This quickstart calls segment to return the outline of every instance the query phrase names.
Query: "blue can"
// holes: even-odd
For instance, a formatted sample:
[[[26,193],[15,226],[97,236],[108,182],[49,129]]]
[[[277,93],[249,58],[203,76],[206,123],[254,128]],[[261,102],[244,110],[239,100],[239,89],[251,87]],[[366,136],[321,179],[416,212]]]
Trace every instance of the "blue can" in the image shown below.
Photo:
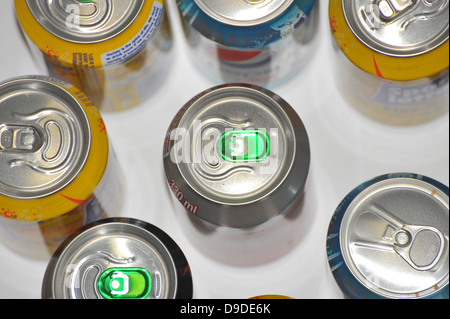
[[[449,257],[449,188],[436,180],[417,174],[397,173],[379,176],[360,185],[349,193],[338,206],[330,222],[327,239],[327,253],[330,269],[345,297],[352,299],[399,298],[405,299],[426,298],[449,299],[448,277]]]
[[[307,62],[313,50],[318,18],[318,3],[314,0],[226,0],[177,0],[185,32],[190,48],[191,57],[195,65],[212,80],[219,83],[236,82],[242,82],[271,87],[282,83],[293,77]]]

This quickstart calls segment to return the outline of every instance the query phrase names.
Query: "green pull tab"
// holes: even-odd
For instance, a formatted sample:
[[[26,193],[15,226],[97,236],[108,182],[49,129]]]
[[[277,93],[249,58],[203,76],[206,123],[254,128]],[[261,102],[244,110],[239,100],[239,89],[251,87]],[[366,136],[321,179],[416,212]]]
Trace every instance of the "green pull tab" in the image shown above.
[[[246,162],[258,162],[263,160],[270,154],[270,139],[266,132],[261,130],[232,130],[234,131],[229,131],[223,134],[218,144],[219,152],[224,160],[235,163]]]
[[[141,268],[109,268],[102,273],[98,281],[98,287],[101,295],[107,299],[146,299],[150,293],[152,286],[152,282],[150,274],[147,269]]]

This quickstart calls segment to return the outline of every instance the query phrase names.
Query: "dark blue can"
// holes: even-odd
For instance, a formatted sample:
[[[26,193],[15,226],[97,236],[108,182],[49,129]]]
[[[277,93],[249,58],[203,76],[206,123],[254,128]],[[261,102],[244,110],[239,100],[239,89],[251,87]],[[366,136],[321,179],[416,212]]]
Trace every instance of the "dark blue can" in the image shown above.
[[[349,193],[338,206],[330,222],[327,239],[327,257],[332,274],[345,297],[352,299],[398,298],[407,299],[424,298],[449,299],[449,188],[434,179],[416,174],[396,173],[379,176],[360,185]]]
[[[318,3],[314,0],[177,0],[186,36],[191,49],[191,55],[195,65],[214,81],[219,83],[234,82],[244,82],[269,87],[277,85],[293,77],[307,62],[313,50],[318,17]]]

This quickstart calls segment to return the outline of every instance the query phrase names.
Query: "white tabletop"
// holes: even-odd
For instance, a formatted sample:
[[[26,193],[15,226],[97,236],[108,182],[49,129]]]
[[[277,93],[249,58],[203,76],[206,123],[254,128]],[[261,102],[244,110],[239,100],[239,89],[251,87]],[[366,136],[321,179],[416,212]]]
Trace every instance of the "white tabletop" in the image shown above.
[[[246,298],[263,294],[280,294],[298,298],[342,298],[329,269],[325,249],[328,225],[335,208],[348,192],[361,183],[379,175],[395,172],[408,172],[426,175],[448,186],[449,182],[449,115],[424,125],[404,128],[392,127],[374,122],[364,117],[347,104],[337,89],[332,76],[331,59],[331,39],[327,15],[328,1],[320,1],[320,43],[309,65],[296,78],[272,90],[285,99],[298,113],[306,127],[311,143],[312,161],[306,189],[306,200],[304,210],[304,236],[296,248],[279,260],[258,267],[244,268],[227,266],[212,260],[193,247],[182,232],[175,217],[162,166],[162,147],[167,128],[179,108],[196,94],[214,85],[194,68],[185,53],[187,49],[174,0],[168,0],[174,36],[174,59],[169,78],[153,97],[137,108],[116,114],[104,114],[109,136],[125,174],[126,197],[121,216],[138,218],[158,226],[170,235],[181,247],[191,266],[196,298]],[[11,252],[0,242],[0,298],[40,298],[41,283],[48,262],[29,259]],[[0,82],[16,76],[41,73],[31,57],[18,28],[13,11],[13,1],[0,1]]]

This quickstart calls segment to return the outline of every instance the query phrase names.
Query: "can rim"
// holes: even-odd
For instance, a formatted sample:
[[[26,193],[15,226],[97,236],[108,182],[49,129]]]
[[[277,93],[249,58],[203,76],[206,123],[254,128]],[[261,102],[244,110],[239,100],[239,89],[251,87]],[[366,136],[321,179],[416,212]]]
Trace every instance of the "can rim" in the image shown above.
[[[342,4],[344,16],[346,22],[353,35],[359,39],[359,41],[374,51],[386,55],[396,57],[412,57],[428,53],[428,52],[432,51],[444,43],[449,40],[449,26],[448,21],[444,28],[434,38],[431,43],[422,44],[419,48],[414,48],[407,50],[388,46],[381,41],[379,41],[369,33],[364,31],[354,14],[354,9],[355,1],[342,0]]]
[[[129,14],[124,20],[122,15],[118,21],[122,21],[118,25],[114,23],[114,28],[105,33],[98,31],[93,35],[91,35],[93,27],[86,27],[85,32],[71,32],[68,30],[76,28],[75,21],[78,18],[75,15],[75,9],[68,6],[64,9],[60,7],[59,11],[69,15],[64,19],[64,17],[55,16],[55,12],[59,10],[52,10],[44,6],[38,1],[25,0],[29,10],[38,23],[48,32],[57,37],[72,43],[87,44],[99,43],[115,37],[126,30],[138,17],[143,7],[144,1],[142,0],[134,0],[135,5]],[[87,3],[80,2],[78,6],[94,5],[97,6],[94,1],[85,2]],[[93,25],[104,26],[106,22],[102,22],[98,21]],[[52,4],[56,5],[61,3],[56,1],[48,3],[48,7]],[[108,17],[110,21],[111,12],[106,12],[104,16]],[[98,8],[96,8],[94,16],[98,18]],[[108,8],[108,1],[106,1],[107,6]],[[81,28],[81,25],[77,27]],[[115,29],[120,28],[120,30]]]
[[[277,2],[281,2],[275,7],[271,11],[264,15],[260,15],[252,19],[244,19],[243,17],[240,19],[232,18],[226,9],[225,12],[218,12],[221,6],[211,7],[210,2],[214,2],[211,4],[214,5],[217,1],[223,5],[223,1],[219,0],[214,1],[208,0],[193,0],[196,5],[205,13],[213,19],[222,23],[234,26],[240,26],[238,27],[247,26],[256,26],[267,22],[282,14],[286,10],[292,5],[295,0],[270,0],[268,4],[261,3],[265,0],[255,1],[248,0],[240,1],[246,3],[249,5],[254,5],[254,9],[259,9],[263,8],[267,9],[267,5],[273,5]],[[235,6],[231,3],[232,10],[236,10]],[[230,0],[225,3],[229,4]]]

